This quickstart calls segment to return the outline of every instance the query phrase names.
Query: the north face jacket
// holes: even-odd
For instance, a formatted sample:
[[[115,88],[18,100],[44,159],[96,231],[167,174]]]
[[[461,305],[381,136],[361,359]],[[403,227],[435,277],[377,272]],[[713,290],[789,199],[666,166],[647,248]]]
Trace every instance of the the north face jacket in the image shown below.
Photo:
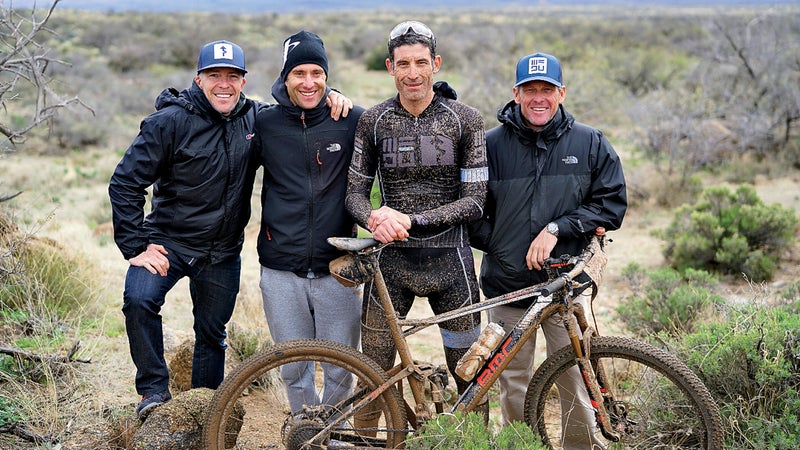
[[[141,122],[139,133],[123,156],[110,180],[109,192],[112,208],[115,240],[124,257],[129,259],[144,251],[149,243],[157,243],[192,258],[205,258],[214,262],[238,255],[244,240],[244,228],[250,217],[250,202],[256,167],[250,143],[253,134],[258,103],[241,96],[239,103],[228,117],[223,116],[212,107],[199,87],[193,82],[191,87],[178,93],[175,89],[165,89],[156,100],[156,111]],[[146,188],[153,186],[151,211],[145,218]]]
[[[545,281],[547,276],[543,271],[529,270],[524,259],[532,241],[549,222],[555,222],[559,228],[558,242],[550,256],[556,257],[565,254],[577,255],[582,251],[597,227],[613,230],[620,228],[627,207],[626,186],[619,157],[600,131],[578,122],[561,106],[553,120],[538,133],[524,124],[518,104],[511,101],[497,112],[500,125],[487,132],[487,155],[489,171],[489,186],[484,217],[471,227],[471,245],[486,252],[481,265],[481,286],[486,297],[493,297]]]
[[[279,78],[273,83],[272,94],[279,104],[259,112],[256,123],[257,134],[254,144],[255,151],[264,169],[263,184],[261,197],[262,203],[261,225],[257,246],[261,265],[276,270],[288,270],[305,277],[311,271],[316,277],[329,273],[328,263],[342,254],[326,242],[329,236],[355,236],[355,222],[345,209],[344,201],[347,184],[347,174],[352,155],[356,125],[364,109],[357,106],[336,122],[332,119],[324,98],[315,109],[304,110],[291,103],[283,81]]]

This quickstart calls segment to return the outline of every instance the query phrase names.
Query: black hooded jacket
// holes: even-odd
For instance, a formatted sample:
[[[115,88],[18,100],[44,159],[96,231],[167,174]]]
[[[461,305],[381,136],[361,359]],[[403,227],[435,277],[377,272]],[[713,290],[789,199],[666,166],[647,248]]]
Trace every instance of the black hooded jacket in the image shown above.
[[[472,246],[486,252],[481,264],[481,286],[486,297],[493,297],[545,281],[547,276],[543,271],[529,270],[526,265],[526,255],[531,242],[550,221],[555,222],[559,228],[558,241],[551,255],[555,257],[564,254],[576,255],[585,247],[597,227],[613,230],[620,228],[627,207],[626,186],[619,157],[600,131],[578,122],[561,106],[552,121],[538,133],[524,124],[518,104],[512,101],[498,111],[499,125],[486,133],[489,185],[484,217],[472,225],[470,240]],[[518,306],[527,306],[524,301]]]
[[[199,87],[193,82],[191,87],[178,93],[175,89],[165,89],[156,100],[156,111],[141,122],[139,133],[120,161],[110,180],[109,192],[112,208],[115,240],[124,257],[129,259],[143,252],[150,243],[160,244],[185,256],[216,262],[239,254],[244,240],[244,229],[250,217],[250,202],[256,167],[250,144],[254,131],[257,103],[241,95],[239,102],[229,116],[223,116],[212,107]],[[145,218],[146,188],[153,186],[151,211]]]
[[[276,270],[288,270],[305,277],[310,271],[319,276],[329,273],[328,263],[342,254],[325,240],[334,236],[355,236],[355,223],[344,207],[348,171],[353,151],[356,125],[364,109],[356,105],[346,116],[335,121],[330,117],[331,109],[324,104],[328,92],[314,109],[306,110],[292,104],[282,78],[278,77],[271,90],[279,105],[263,110],[258,114],[256,125],[259,132],[254,142],[255,151],[264,170],[261,198],[262,207],[261,226],[257,244],[260,264]]]

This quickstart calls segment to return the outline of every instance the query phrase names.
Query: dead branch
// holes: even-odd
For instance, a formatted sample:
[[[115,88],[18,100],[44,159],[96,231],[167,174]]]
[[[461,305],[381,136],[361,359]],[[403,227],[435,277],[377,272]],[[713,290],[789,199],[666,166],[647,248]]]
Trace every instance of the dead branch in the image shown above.
[[[0,203],[10,200],[16,197],[22,193],[22,191],[20,191],[13,194],[4,194],[0,195]]]
[[[4,347],[0,347],[0,354],[4,354],[22,360],[32,361],[41,363],[54,364],[52,363],[68,364],[73,362],[86,363],[91,363],[91,359],[83,359],[75,358],[75,355],[82,346],[81,342],[77,341],[70,350],[66,356],[43,356],[27,352],[22,350]]]
[[[5,433],[12,434],[22,439],[39,445],[47,443],[57,443],[58,441],[46,436],[35,434],[29,431],[17,423],[14,423],[0,426],[0,433]]]
[[[48,66],[53,63],[68,66],[67,62],[56,59],[49,56],[51,49],[44,47],[36,41],[37,35],[43,33],[56,33],[45,26],[60,0],[54,0],[42,18],[38,18],[36,9],[32,9],[30,18],[23,17],[14,9],[0,5],[0,45],[10,51],[0,53],[0,71],[5,77],[0,83],[0,108],[6,110],[10,104],[19,100],[17,82],[24,82],[31,86],[35,92],[32,99],[33,113],[24,125],[18,127],[10,124],[0,123],[0,135],[5,135],[12,144],[24,142],[26,133],[41,124],[50,121],[61,108],[78,105],[88,110],[94,114],[94,110],[76,97],[65,98],[58,94],[50,85],[51,80],[46,76]]]

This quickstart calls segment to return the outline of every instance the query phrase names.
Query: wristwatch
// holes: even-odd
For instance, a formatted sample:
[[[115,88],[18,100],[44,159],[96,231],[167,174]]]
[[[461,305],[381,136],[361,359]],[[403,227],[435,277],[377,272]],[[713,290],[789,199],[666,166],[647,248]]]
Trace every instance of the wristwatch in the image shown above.
[[[551,222],[547,224],[546,229],[547,232],[557,237],[559,233],[559,229],[558,225],[554,222]]]

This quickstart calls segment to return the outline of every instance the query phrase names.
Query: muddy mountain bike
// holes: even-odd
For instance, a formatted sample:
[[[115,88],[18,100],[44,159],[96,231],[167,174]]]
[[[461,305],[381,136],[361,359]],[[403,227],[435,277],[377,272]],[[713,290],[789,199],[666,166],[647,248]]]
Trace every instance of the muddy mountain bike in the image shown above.
[[[591,440],[610,449],[723,449],[723,430],[717,405],[699,378],[680,359],[651,345],[629,338],[600,336],[588,322],[577,296],[588,288],[594,297],[607,259],[603,250],[604,237],[600,231],[581,255],[550,259],[545,263],[553,280],[442,314],[420,319],[401,319],[396,315],[379,267],[377,254],[386,245],[370,238],[329,238],[331,244],[349,253],[331,265],[331,273],[344,284],[353,286],[371,279],[375,283],[401,361],[389,371],[382,370],[374,361],[351,347],[323,340],[297,340],[274,345],[248,358],[227,376],[214,394],[204,426],[205,448],[275,448],[298,449],[348,448],[402,448],[406,440],[437,414],[474,411],[508,364],[546,318],[559,313],[572,343],[549,356],[535,371],[524,399],[524,419],[550,449],[564,449],[574,433],[592,434]],[[423,329],[450,319],[527,298],[535,300],[511,331],[501,336],[473,366],[474,374],[465,374],[470,386],[455,401],[447,399],[448,372],[445,366],[416,360],[405,338]],[[318,390],[298,412],[289,410],[285,387],[281,382],[265,383],[262,379],[272,371],[305,371],[316,376]],[[577,366],[590,402],[580,402],[559,397],[559,377]],[[340,367],[352,374],[336,389],[321,392],[324,368]],[[572,417],[591,417],[590,423],[574,424]]]

